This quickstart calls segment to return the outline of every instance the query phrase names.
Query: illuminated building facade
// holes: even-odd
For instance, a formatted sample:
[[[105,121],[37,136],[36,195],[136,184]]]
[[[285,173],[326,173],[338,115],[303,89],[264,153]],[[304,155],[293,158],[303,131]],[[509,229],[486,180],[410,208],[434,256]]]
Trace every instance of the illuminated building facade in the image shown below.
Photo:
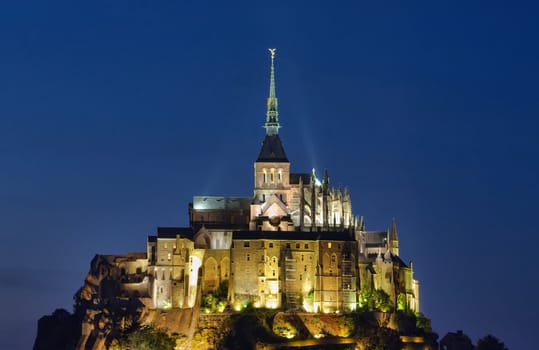
[[[249,302],[255,307],[281,308],[314,312],[344,312],[355,310],[361,301],[359,297],[361,289],[383,289],[396,306],[419,312],[419,285],[413,274],[412,264],[406,265],[399,257],[398,235],[394,219],[387,231],[367,231],[363,219],[353,214],[349,189],[332,189],[327,171],[320,180],[314,172],[293,173],[279,135],[278,101],[275,90],[274,50],[271,51],[270,85],[265,126],[266,133],[257,159],[254,164],[254,196],[237,197],[195,196],[189,207],[190,226],[186,228],[158,228],[157,235],[148,237],[147,258],[148,293],[155,308],[179,308],[194,307],[198,296],[215,290],[224,283],[228,286],[228,300],[233,308],[240,309]]]

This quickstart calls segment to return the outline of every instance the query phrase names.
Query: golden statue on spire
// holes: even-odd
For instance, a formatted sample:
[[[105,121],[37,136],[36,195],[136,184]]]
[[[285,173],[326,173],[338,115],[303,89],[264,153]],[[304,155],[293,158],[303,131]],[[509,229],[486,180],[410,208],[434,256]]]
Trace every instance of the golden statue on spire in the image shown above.
[[[276,48],[270,48],[268,49],[271,55],[271,59],[273,60],[275,56]]]

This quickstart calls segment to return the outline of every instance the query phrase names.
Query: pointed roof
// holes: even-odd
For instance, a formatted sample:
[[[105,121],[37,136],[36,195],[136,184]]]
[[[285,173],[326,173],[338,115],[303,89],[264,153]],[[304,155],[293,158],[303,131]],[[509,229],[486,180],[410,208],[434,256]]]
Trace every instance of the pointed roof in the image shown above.
[[[392,241],[398,241],[398,235],[396,227],[396,221],[393,217],[391,227],[389,233],[389,240]]]
[[[276,96],[275,89],[275,77],[274,62],[276,49],[269,49],[271,56],[270,84],[269,95],[267,102],[266,122],[264,126],[267,135],[277,135],[280,127],[278,115],[278,100]]]
[[[259,155],[256,161],[259,162],[289,162],[285,153],[284,148],[278,134],[274,135],[266,135],[263,142]]]
[[[284,148],[278,134],[278,131],[280,127],[278,116],[278,102],[275,91],[275,84],[274,61],[276,49],[269,49],[271,56],[271,62],[270,83],[269,96],[267,100],[267,105],[266,122],[264,126],[266,130],[266,134],[258,157],[256,162],[289,162],[285,153]]]

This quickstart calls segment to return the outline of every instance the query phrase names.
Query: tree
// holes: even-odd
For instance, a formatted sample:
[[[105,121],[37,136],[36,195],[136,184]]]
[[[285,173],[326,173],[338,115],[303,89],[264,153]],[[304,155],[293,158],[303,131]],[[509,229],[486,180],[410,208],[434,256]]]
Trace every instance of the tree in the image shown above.
[[[134,331],[123,338],[113,340],[109,348],[112,350],[127,350],[125,349],[134,350],[173,350],[176,344],[175,338],[170,336],[165,332],[151,327],[143,327]]]
[[[476,350],[508,350],[505,346],[505,344],[497,339],[497,338],[489,334],[489,335],[486,336],[480,339],[479,340],[477,345]]]
[[[375,289],[365,288],[360,291],[359,296],[359,305],[361,309],[368,311],[377,311],[388,312],[393,310],[394,306],[390,299],[389,295],[385,291],[380,289]]]

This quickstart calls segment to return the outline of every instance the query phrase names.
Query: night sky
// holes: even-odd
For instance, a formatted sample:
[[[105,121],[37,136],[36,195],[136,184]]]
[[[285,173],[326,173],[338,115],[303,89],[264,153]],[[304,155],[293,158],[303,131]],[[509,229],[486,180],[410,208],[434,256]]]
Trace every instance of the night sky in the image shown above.
[[[263,138],[270,61],[267,47],[277,47],[276,74],[282,139],[294,173],[328,169],[332,186],[350,186],[354,213],[366,216],[367,230],[386,229],[395,216],[399,232],[401,257],[406,261],[412,259],[420,286],[422,311],[433,320],[433,328],[441,335],[461,328],[474,340],[491,332],[512,349],[533,349],[537,328],[539,276],[535,267],[538,239],[539,155],[539,58],[537,8],[506,2],[394,2],[378,1],[341,3],[308,1],[267,1],[263,4],[195,1],[3,1],[0,7],[0,289],[0,349],[29,349],[34,341],[38,318],[61,307],[71,310],[72,297],[83,282],[93,255],[145,251],[146,238],[158,226],[187,226],[187,209],[193,195],[252,196],[253,166]]]

